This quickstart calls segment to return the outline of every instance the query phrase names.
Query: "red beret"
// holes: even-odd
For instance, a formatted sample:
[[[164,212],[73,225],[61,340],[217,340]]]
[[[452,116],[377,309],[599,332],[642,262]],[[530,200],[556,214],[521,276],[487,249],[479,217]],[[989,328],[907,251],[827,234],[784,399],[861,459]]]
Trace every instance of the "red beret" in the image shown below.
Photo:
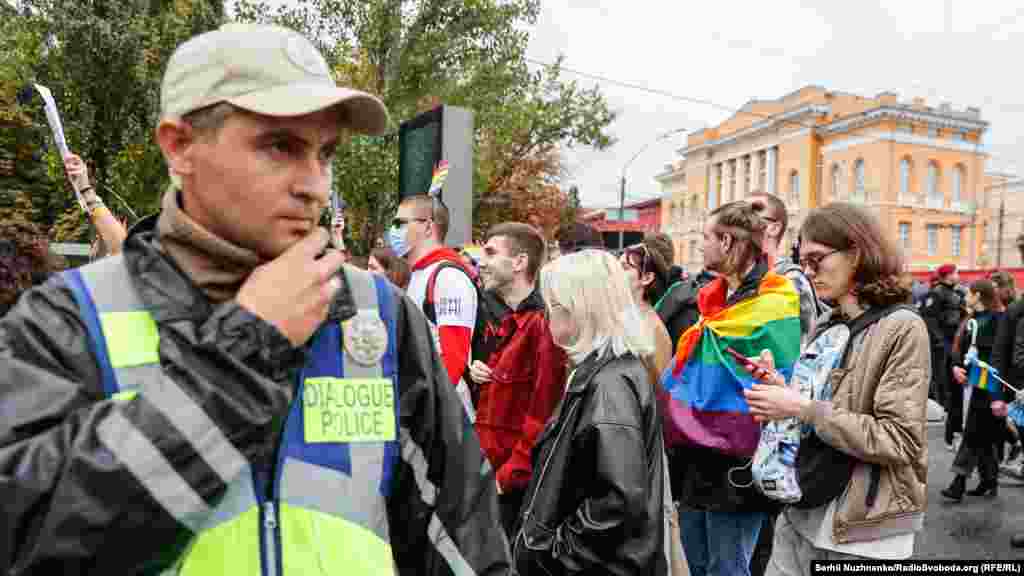
[[[937,273],[940,277],[947,276],[953,274],[956,270],[956,266],[953,264],[944,264],[937,269]]]

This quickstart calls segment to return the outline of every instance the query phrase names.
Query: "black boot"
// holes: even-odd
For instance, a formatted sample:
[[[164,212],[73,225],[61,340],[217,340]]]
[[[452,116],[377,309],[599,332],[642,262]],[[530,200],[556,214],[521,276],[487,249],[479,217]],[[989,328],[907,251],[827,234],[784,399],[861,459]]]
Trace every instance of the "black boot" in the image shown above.
[[[972,496],[980,496],[988,498],[995,498],[998,494],[998,481],[994,480],[982,480],[976,488],[966,492],[967,495]]]
[[[959,502],[962,501],[965,489],[966,481],[966,477],[962,475],[956,475],[950,486],[942,490],[941,493],[944,497],[955,502]]]

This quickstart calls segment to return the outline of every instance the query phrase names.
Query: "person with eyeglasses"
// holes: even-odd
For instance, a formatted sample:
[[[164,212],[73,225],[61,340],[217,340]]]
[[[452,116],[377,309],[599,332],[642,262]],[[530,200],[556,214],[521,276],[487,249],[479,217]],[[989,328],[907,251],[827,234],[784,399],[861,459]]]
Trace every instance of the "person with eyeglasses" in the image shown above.
[[[785,203],[775,195],[755,190],[747,199],[751,206],[766,222],[763,252],[769,264],[777,274],[784,276],[792,282],[799,295],[800,304],[801,350],[806,347],[815,331],[819,317],[828,311],[828,307],[820,301],[812,284],[800,266],[792,259],[785,255],[779,256],[782,241],[788,226],[788,216]],[[777,515],[777,510],[766,518],[751,564],[751,576],[761,576],[765,571],[771,552],[775,520]]]
[[[664,295],[668,287],[670,266],[674,256],[671,241],[666,235],[646,233],[641,243],[629,247],[624,250],[619,259],[625,271],[631,292],[645,322],[651,330],[656,352],[652,359],[652,380],[658,382],[661,374],[669,365],[674,351],[671,338],[665,325],[653,307]]]
[[[426,195],[410,196],[400,203],[389,232],[389,241],[395,254],[406,259],[411,269],[407,293],[414,303],[423,310],[429,322],[444,365],[471,421],[476,418],[468,379],[467,368],[471,359],[473,334],[476,325],[479,297],[474,275],[457,251],[444,245],[449,225],[449,211],[441,201]]]
[[[800,502],[786,506],[777,521],[767,575],[811,575],[811,562],[863,558],[893,560],[910,558],[914,550],[915,533],[923,528],[927,491],[927,460],[926,407],[930,367],[928,332],[917,311],[906,303],[909,294],[898,279],[903,266],[902,255],[894,241],[885,235],[877,218],[861,206],[837,203],[810,211],[801,228],[800,264],[820,295],[839,304],[819,322],[819,330],[797,365],[812,366],[814,393],[808,396],[782,378],[770,358],[754,359],[756,384],[744,392],[751,413],[761,421],[797,418],[805,425],[796,460],[803,491]],[[826,462],[809,458],[814,453],[834,456],[823,465],[805,464]],[[804,477],[816,479],[805,485]]]

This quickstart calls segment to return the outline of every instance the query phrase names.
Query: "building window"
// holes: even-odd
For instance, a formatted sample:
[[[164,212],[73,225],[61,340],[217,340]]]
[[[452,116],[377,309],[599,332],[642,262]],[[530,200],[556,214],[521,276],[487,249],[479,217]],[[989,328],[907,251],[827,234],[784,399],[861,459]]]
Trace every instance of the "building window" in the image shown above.
[[[928,207],[941,209],[944,205],[944,201],[943,194],[940,187],[940,169],[937,163],[933,161],[929,163],[928,170]]]
[[[951,227],[951,232],[952,234],[951,239],[952,257],[961,257],[962,226],[957,225]]]
[[[911,241],[910,234],[911,230],[910,223],[905,222],[901,222],[898,229],[899,235],[899,241],[902,248],[909,251],[911,247]]]
[[[953,182],[952,201],[958,203],[962,201],[962,186],[964,170],[962,165],[958,165],[954,168],[953,175]]]
[[[939,227],[935,224],[930,224],[926,226],[927,240],[927,248],[929,256],[935,256],[938,251],[938,233]]]
[[[838,202],[843,199],[841,196],[842,191],[840,188],[840,182],[843,178],[840,174],[839,164],[833,164],[833,190],[830,192],[833,193],[833,201]]]
[[[716,166],[716,173],[715,182],[708,201],[708,209],[711,210],[717,208],[719,198],[721,198],[723,183],[723,167],[721,163]]]
[[[937,138],[939,137],[939,133],[938,128],[934,127],[929,127],[928,130],[928,136],[932,138]]]
[[[767,152],[762,150],[759,154],[759,162],[758,189],[765,192],[767,189],[766,185],[767,181]]]
[[[858,159],[854,165],[854,192],[853,196],[855,201],[859,202],[863,202],[866,200],[865,193],[865,173],[864,160]]]
[[[736,198],[736,175],[737,169],[736,160],[734,160],[729,162],[729,177],[728,198],[728,202],[733,202]]]
[[[745,157],[744,165],[744,189],[746,194],[748,195],[754,190],[751,186],[752,182],[752,168],[753,156],[749,155]]]
[[[904,197],[908,197],[910,193],[911,165],[910,160],[905,158],[900,161],[900,194]]]
[[[966,139],[966,135],[962,132],[953,132],[953,140],[958,141],[965,141]]]
[[[790,193],[790,197],[798,206],[800,201],[799,176],[798,172],[794,169],[790,174],[789,191]]]

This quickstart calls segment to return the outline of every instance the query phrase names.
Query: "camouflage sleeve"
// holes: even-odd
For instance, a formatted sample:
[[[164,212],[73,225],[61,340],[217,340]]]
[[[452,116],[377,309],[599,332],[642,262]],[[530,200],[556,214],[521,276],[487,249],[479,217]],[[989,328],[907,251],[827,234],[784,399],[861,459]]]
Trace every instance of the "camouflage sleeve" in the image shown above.
[[[795,270],[785,274],[792,282],[799,295],[800,305],[801,343],[801,351],[807,346],[816,329],[818,317],[817,299],[812,286],[804,274],[799,271]]]

